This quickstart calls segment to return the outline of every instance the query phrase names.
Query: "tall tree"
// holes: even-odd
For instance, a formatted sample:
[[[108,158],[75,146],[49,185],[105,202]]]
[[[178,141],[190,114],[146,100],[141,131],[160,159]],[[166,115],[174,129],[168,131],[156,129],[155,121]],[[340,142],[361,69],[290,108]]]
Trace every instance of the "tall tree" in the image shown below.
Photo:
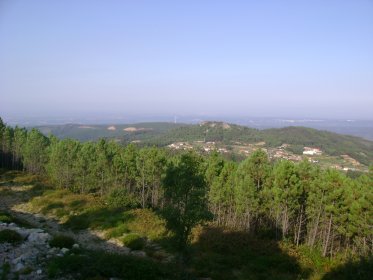
[[[48,162],[47,149],[49,142],[48,138],[41,134],[37,129],[33,129],[27,133],[26,143],[23,148],[23,152],[24,163],[26,170],[32,173],[36,173],[40,174],[44,171],[45,165]]]
[[[180,251],[184,251],[188,243],[191,231],[193,227],[211,218],[211,214],[208,209],[207,200],[207,185],[204,176],[202,166],[202,159],[195,153],[190,152],[181,155],[176,161],[170,163],[166,171],[166,175],[163,182],[164,194],[166,202],[165,206],[162,212],[165,219],[168,229],[174,233]]]

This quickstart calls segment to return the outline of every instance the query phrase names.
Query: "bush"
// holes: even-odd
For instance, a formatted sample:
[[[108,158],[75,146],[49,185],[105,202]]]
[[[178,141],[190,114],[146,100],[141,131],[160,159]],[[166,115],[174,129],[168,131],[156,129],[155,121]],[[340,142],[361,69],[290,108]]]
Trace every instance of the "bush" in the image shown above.
[[[109,231],[106,235],[106,238],[113,238],[122,236],[122,235],[130,232],[130,231],[127,224],[122,224],[110,230]]]
[[[126,189],[114,189],[107,195],[106,199],[106,203],[107,203],[109,207],[116,208],[120,208],[129,209],[136,208],[139,206],[139,202],[137,198],[133,195],[128,193]]]
[[[143,249],[145,245],[145,241],[143,238],[136,234],[129,234],[122,238],[122,243],[127,247],[133,250],[139,250]]]
[[[58,235],[54,237],[53,237],[49,244],[51,247],[66,248],[71,249],[75,243],[75,240],[72,238],[68,236],[62,235]]]
[[[179,279],[176,274],[175,267],[168,264],[157,263],[148,259],[141,259],[130,256],[106,253],[97,251],[97,252],[88,251],[83,255],[70,255],[68,254],[62,257],[57,257],[51,260],[48,265],[48,276],[53,278],[66,275],[70,275],[74,279],[102,279],[117,278],[129,280],[136,280],[140,279],[145,280],[155,280],[160,279],[164,280],[169,279]]]
[[[5,229],[0,231],[0,243],[11,243],[13,244],[21,242],[23,239],[21,235],[17,232],[13,230],[7,229]]]
[[[12,218],[8,213],[0,212],[0,222],[6,223],[10,223],[14,221],[13,220]]]

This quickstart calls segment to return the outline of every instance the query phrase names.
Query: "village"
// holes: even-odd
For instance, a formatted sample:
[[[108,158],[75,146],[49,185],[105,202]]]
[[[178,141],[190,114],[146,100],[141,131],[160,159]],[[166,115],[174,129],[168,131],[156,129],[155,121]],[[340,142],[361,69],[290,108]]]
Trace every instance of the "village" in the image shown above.
[[[310,163],[317,164],[324,168],[331,168],[347,172],[348,171],[361,171],[365,172],[368,170],[356,160],[348,155],[335,156],[331,156],[324,153],[320,147],[303,147],[303,151],[302,154],[295,154],[289,150],[290,144],[285,143],[278,147],[265,147],[266,142],[248,143],[235,142],[230,145],[225,145],[222,143],[216,142],[194,141],[192,142],[176,142],[169,145],[167,147],[173,150],[191,150],[195,149],[206,153],[210,153],[216,151],[224,155],[230,155],[235,154],[243,157],[247,157],[256,150],[260,149],[264,151],[268,154],[270,160],[289,160],[293,162],[299,162],[305,159],[307,159]]]

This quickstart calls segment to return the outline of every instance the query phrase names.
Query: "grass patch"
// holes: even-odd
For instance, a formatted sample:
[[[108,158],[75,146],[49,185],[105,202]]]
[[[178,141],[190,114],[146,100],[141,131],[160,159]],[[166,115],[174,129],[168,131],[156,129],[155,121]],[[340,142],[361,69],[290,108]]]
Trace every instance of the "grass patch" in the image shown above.
[[[145,245],[145,241],[142,237],[137,234],[129,234],[125,236],[121,239],[121,240],[123,244],[124,245],[129,248],[133,250],[141,250],[143,249]]]
[[[175,269],[170,265],[166,265],[154,262],[150,260],[128,256],[104,253],[105,252],[86,252],[81,255],[66,255],[62,257],[56,258],[51,261],[48,266],[48,271],[49,277],[55,277],[62,276],[67,274],[72,276],[75,279],[107,279],[111,277],[115,277],[128,280],[135,279],[151,280],[156,279],[179,279],[176,275]]]
[[[49,244],[51,247],[66,248],[71,249],[75,243],[75,240],[71,237],[64,235],[56,235],[50,240]]]
[[[11,244],[19,243],[24,240],[23,239],[22,236],[17,232],[13,230],[7,229],[5,229],[0,231],[0,243],[13,243]]]
[[[117,226],[112,229],[108,230],[108,231],[105,236],[109,239],[112,238],[120,237],[124,235],[125,234],[129,233],[130,231],[127,224],[124,223]]]
[[[96,207],[90,208],[83,213],[79,215],[70,216],[68,220],[66,221],[65,226],[74,230],[80,230],[89,228],[93,229],[106,230],[106,238],[119,237],[124,234],[132,232],[148,238],[152,240],[162,239],[166,234],[165,223],[156,213],[148,209],[137,209],[127,210],[107,208],[100,206]]]
[[[89,205],[93,205],[97,204],[93,196],[87,195],[75,194],[67,190],[46,190],[42,195],[34,198],[30,201],[29,205],[32,211],[35,212],[56,217],[62,220],[67,220],[70,216],[74,215],[78,215],[82,213]]]
[[[149,209],[126,209],[122,207],[116,207],[105,205],[106,200],[102,200],[86,194],[76,194],[66,190],[45,190],[42,196],[36,197],[31,200],[29,204],[31,211],[49,216],[57,217],[67,228],[74,230],[94,229],[106,231],[106,238],[113,238],[120,237],[128,233],[135,233],[153,240],[158,240],[164,238],[166,234],[165,222],[153,211]],[[123,206],[122,202],[117,202]],[[113,199],[113,195],[110,197]]]

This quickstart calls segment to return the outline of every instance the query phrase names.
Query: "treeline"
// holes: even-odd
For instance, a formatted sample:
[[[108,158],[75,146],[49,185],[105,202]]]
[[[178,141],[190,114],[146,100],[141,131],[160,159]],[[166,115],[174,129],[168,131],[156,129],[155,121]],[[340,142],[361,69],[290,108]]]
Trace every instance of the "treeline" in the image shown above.
[[[247,231],[254,235],[288,240],[297,245],[305,244],[321,251],[323,255],[333,257],[336,253],[344,251],[362,255],[373,254],[373,170],[353,180],[340,172],[333,170],[322,170],[306,161],[296,164],[289,161],[270,162],[265,152],[258,150],[242,162],[238,163],[224,159],[219,153],[213,153],[206,157],[195,155],[199,162],[198,167],[203,174],[208,190],[206,194],[209,208],[213,215],[212,223],[218,226]],[[171,154],[168,150],[152,147],[139,148],[132,144],[125,146],[105,140],[83,143],[70,139],[58,140],[55,136],[46,137],[35,129],[28,131],[22,128],[6,126],[0,119],[1,168],[17,169],[47,176],[56,186],[80,193],[95,193],[99,195],[112,198],[113,203],[119,203],[119,206],[161,209],[167,206],[163,188],[165,174],[180,155]]]

